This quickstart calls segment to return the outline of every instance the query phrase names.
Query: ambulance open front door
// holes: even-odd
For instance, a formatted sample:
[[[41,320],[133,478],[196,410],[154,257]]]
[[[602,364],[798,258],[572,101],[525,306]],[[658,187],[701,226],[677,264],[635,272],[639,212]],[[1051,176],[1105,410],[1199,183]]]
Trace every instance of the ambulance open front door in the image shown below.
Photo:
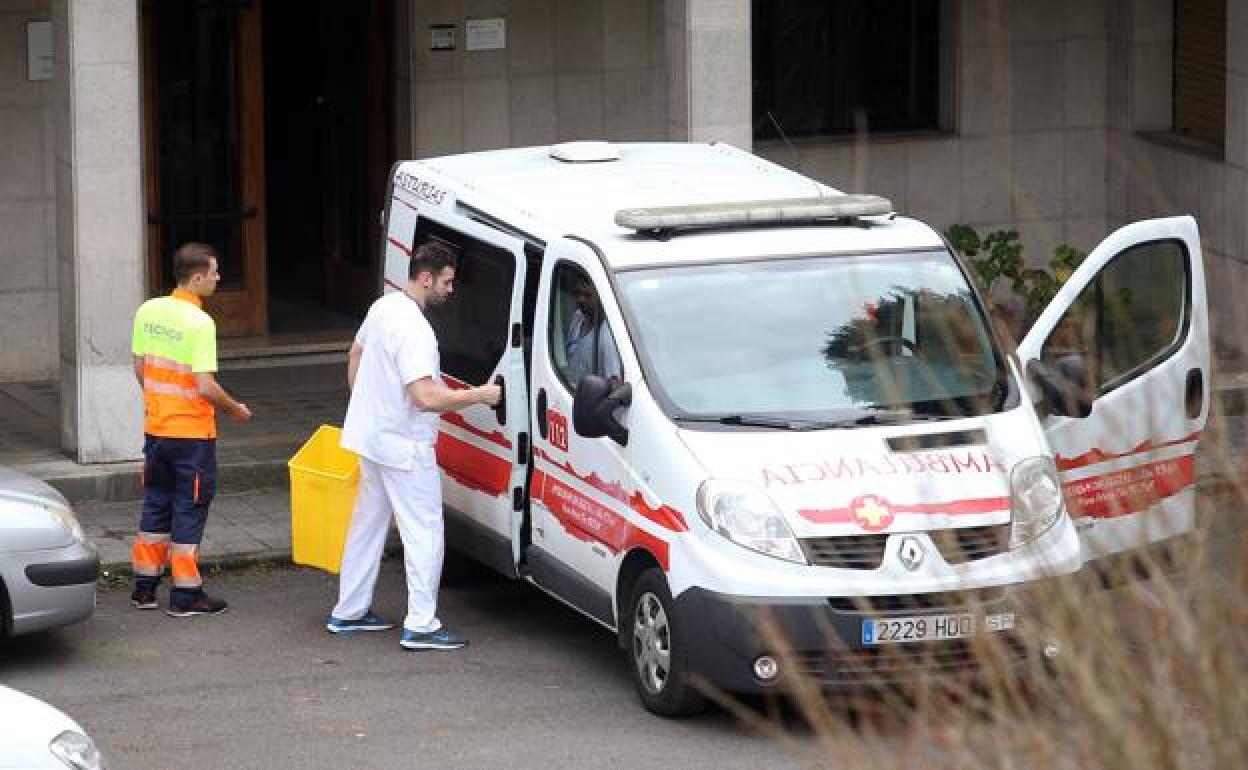
[[[1192,531],[1195,508],[1195,455],[1210,407],[1210,358],[1205,279],[1196,222],[1188,216],[1138,222],[1119,229],[1098,246],[1069,279],[1020,344],[1019,355],[1063,483],[1067,504],[1081,536],[1085,561],[1168,540]]]
[[[534,444],[531,492],[532,536],[527,563],[531,576],[539,585],[611,628],[615,622],[613,593],[620,560],[631,538],[628,491],[635,489],[627,448],[608,437],[588,437],[577,434],[573,419],[576,385],[583,376],[595,374],[619,386],[637,375],[622,363],[618,343],[624,331],[604,269],[587,249],[556,243],[548,250],[538,289],[532,365]]]
[[[414,250],[430,238],[442,240],[457,248],[458,262],[452,297],[440,306],[428,308],[427,315],[438,337],[442,375],[447,386],[458,389],[493,381],[503,386],[503,399],[497,407],[478,405],[442,415],[437,443],[437,456],[442,475],[447,541],[506,575],[516,575],[528,468],[529,417],[521,307],[526,273],[523,241],[472,220],[450,208],[412,199],[416,216],[407,218],[409,232],[395,232],[395,207],[404,207],[401,191],[394,192],[389,241]]]

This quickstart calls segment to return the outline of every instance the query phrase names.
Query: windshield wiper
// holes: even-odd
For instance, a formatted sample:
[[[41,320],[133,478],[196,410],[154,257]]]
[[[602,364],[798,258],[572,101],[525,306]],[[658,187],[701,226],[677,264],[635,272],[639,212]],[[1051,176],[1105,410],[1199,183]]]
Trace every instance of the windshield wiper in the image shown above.
[[[816,430],[837,427],[837,423],[775,417],[759,415],[726,415],[715,417],[681,417],[675,418],[682,422],[723,424],[721,425],[752,427],[763,427],[781,430],[798,431]]]
[[[850,428],[869,426],[902,425],[914,422],[938,421],[960,419],[960,416],[916,413],[908,409],[884,409],[874,411],[855,417],[837,420],[814,420],[778,417],[763,415],[746,415],[738,414],[709,417],[677,417],[678,422],[695,423],[705,423],[749,427],[760,427],[792,431],[803,431]]]
[[[837,427],[851,427],[905,424],[914,421],[916,416],[910,409],[883,409],[869,412],[860,416],[836,421],[831,424]]]

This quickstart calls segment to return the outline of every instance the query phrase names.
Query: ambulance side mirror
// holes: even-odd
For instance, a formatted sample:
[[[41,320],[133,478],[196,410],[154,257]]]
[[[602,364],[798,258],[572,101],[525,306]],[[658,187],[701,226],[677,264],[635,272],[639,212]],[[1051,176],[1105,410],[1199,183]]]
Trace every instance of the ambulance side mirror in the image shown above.
[[[627,382],[614,387],[603,377],[596,375],[586,375],[579,382],[573,404],[573,427],[577,434],[589,438],[607,436],[622,446],[628,443],[628,429],[619,422],[614,413],[617,409],[631,404],[631,387]]]
[[[1088,390],[1086,371],[1081,362],[1069,361],[1064,365],[1051,366],[1038,360],[1032,360],[1026,366],[1027,379],[1035,386],[1041,397],[1037,405],[1042,416],[1049,414],[1079,418],[1087,417],[1091,412],[1093,399]]]

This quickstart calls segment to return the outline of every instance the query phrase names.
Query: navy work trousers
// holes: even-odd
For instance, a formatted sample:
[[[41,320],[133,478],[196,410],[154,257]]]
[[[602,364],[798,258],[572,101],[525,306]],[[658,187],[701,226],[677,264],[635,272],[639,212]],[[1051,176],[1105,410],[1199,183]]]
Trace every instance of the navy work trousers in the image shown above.
[[[144,498],[140,524],[140,531],[155,534],[169,534],[173,544],[198,545],[201,541],[206,522],[208,507],[214,496],[217,482],[216,439],[172,438],[146,435],[144,447]]]

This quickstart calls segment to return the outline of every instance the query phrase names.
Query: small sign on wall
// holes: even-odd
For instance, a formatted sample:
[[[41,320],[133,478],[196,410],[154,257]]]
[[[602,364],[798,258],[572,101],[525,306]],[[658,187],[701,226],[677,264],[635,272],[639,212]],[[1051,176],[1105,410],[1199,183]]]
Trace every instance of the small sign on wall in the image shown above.
[[[456,46],[456,29],[454,24],[434,24],[430,26],[430,49],[437,51],[446,51],[455,50]]]
[[[32,21],[27,23],[27,50],[28,80],[34,81],[51,80],[54,76],[53,30],[51,21]]]
[[[505,19],[501,18],[492,18],[490,19],[470,19],[465,21],[465,49],[470,51],[479,50],[494,50],[506,48]]]

